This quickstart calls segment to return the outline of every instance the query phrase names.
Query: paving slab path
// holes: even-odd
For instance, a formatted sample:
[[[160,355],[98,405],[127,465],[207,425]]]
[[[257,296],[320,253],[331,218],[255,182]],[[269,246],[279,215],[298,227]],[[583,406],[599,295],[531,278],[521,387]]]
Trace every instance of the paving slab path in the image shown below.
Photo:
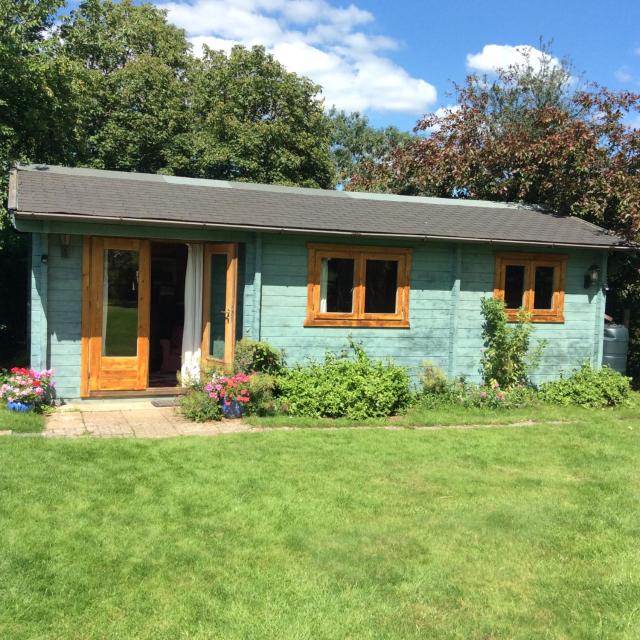
[[[172,407],[154,407],[150,404],[138,407],[124,406],[85,408],[74,410],[59,410],[46,418],[43,437],[79,437],[86,436],[108,438],[121,437],[144,438],[158,438],[195,435],[208,436],[250,431],[251,427],[239,420],[201,423],[193,423],[182,416]]]
[[[215,436],[224,434],[269,431],[296,431],[296,427],[289,426],[277,427],[253,427],[240,420],[224,420],[217,422],[195,423],[188,420],[179,414],[175,407],[155,407],[150,402],[132,401],[97,401],[62,407],[46,418],[45,429],[41,436],[49,437],[146,438],[161,438],[183,436]],[[368,429],[400,430],[405,429],[434,430],[449,429],[474,429],[519,428],[532,426],[543,423],[529,420],[506,423],[492,423],[478,424],[402,426],[391,423],[383,426],[325,427],[316,427],[322,430]],[[563,424],[567,421],[555,421],[547,424]]]

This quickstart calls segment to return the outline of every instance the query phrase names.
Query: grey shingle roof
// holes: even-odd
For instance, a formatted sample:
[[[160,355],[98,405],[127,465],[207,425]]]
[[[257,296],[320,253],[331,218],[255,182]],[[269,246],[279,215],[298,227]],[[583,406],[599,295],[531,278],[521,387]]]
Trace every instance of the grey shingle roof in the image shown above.
[[[538,244],[609,248],[625,246],[623,240],[594,225],[573,217],[560,216],[521,206],[491,202],[342,192],[107,171],[35,165],[18,166],[12,177],[9,205],[19,217],[78,219],[136,223],[183,224],[243,229],[418,238],[453,239],[484,242]]]

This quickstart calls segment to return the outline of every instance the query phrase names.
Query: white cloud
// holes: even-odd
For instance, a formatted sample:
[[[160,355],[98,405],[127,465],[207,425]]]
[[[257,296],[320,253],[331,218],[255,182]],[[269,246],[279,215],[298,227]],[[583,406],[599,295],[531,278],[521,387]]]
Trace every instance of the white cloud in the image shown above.
[[[616,79],[620,82],[625,83],[629,82],[633,80],[633,76],[629,68],[625,66],[620,68],[615,71],[614,75]]]
[[[322,86],[327,108],[334,105],[340,109],[389,111],[421,114],[436,102],[437,94],[435,87],[424,79],[413,77],[402,67],[391,60],[384,52],[398,48],[398,43],[391,38],[372,32],[370,27],[376,20],[371,13],[352,4],[337,7],[324,0],[189,0],[158,3],[159,7],[166,10],[170,21],[186,30],[194,47],[194,53],[200,56],[203,44],[228,52],[235,43],[249,46],[261,44],[290,70],[308,77]]]
[[[434,114],[438,119],[443,118],[459,111],[462,107],[458,104],[452,104],[450,105],[442,106],[437,109]],[[425,129],[426,132],[435,133],[440,129],[441,125],[437,123],[432,126]]]
[[[535,69],[539,69],[542,61],[546,58],[555,66],[559,66],[560,62],[557,58],[553,57],[538,49],[529,45],[520,45],[516,46],[489,44],[484,46],[481,52],[473,54],[467,54],[466,59],[467,67],[471,70],[490,73],[500,69],[505,69],[512,65],[524,64],[528,60],[529,64]]]

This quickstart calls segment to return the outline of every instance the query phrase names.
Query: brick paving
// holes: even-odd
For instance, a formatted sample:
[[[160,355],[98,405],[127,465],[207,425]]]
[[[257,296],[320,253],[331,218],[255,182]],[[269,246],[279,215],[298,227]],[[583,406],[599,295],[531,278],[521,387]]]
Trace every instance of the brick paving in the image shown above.
[[[228,433],[246,432],[253,429],[239,420],[203,423],[193,423],[184,418],[172,407],[159,408],[148,406],[138,408],[109,409],[105,410],[101,407],[68,411],[57,411],[46,418],[44,437],[77,437],[88,436],[102,438],[128,437],[133,438],[158,438],[184,436],[213,436]]]

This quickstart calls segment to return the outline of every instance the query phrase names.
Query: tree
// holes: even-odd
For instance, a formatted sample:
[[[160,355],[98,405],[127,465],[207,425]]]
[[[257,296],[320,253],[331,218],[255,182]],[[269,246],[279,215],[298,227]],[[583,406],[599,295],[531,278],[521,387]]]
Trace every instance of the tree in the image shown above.
[[[342,188],[346,187],[356,168],[366,161],[373,163],[379,163],[397,146],[410,138],[410,134],[392,126],[384,128],[375,128],[370,125],[367,117],[357,112],[349,113],[336,110],[334,106],[329,113],[333,126],[333,131],[331,149],[337,172],[338,183]]]
[[[28,276],[28,242],[26,237],[13,231],[6,214],[6,196],[10,160],[38,157],[45,161],[52,161],[57,158],[58,148],[67,126],[64,105],[67,96],[65,69],[49,56],[47,34],[53,24],[55,12],[62,6],[64,0],[0,0],[0,128],[0,302],[0,367],[11,362],[24,361],[26,354],[26,333]]]
[[[50,56],[46,35],[53,24],[55,13],[63,4],[63,0],[0,0],[0,97],[0,186],[3,194],[6,190],[9,160],[38,155],[44,160],[54,157],[66,124],[63,103],[67,93],[63,85],[64,71]],[[4,197],[0,206],[0,227],[6,225]]]
[[[457,107],[442,114],[429,114],[415,128],[421,135],[396,148],[381,162],[364,162],[349,185],[353,189],[368,189],[446,197],[460,196],[499,201],[518,201],[581,217],[635,238],[640,226],[640,153],[640,131],[625,126],[625,115],[640,110],[640,95],[629,92],[614,92],[594,86],[571,91],[571,75],[551,58],[538,70],[529,63],[500,71],[493,82],[470,75],[463,86],[456,86]]]
[[[73,66],[75,74],[75,111],[77,138],[70,142],[74,152],[73,163],[100,168],[147,172],[172,172],[171,160],[176,142],[187,132],[189,120],[187,112],[187,77],[192,61],[189,44],[184,31],[168,23],[165,14],[149,4],[136,5],[130,0],[87,0],[62,19],[56,38],[55,56]]]
[[[190,100],[193,125],[184,147],[189,149],[189,155],[185,154],[182,166],[176,166],[177,171],[184,174],[188,172],[201,177],[330,188],[334,185],[334,169],[329,150],[331,127],[318,94],[321,89],[309,80],[288,71],[261,47],[245,48],[236,45],[228,55],[221,51],[206,49],[202,58],[194,62],[190,80]]]

